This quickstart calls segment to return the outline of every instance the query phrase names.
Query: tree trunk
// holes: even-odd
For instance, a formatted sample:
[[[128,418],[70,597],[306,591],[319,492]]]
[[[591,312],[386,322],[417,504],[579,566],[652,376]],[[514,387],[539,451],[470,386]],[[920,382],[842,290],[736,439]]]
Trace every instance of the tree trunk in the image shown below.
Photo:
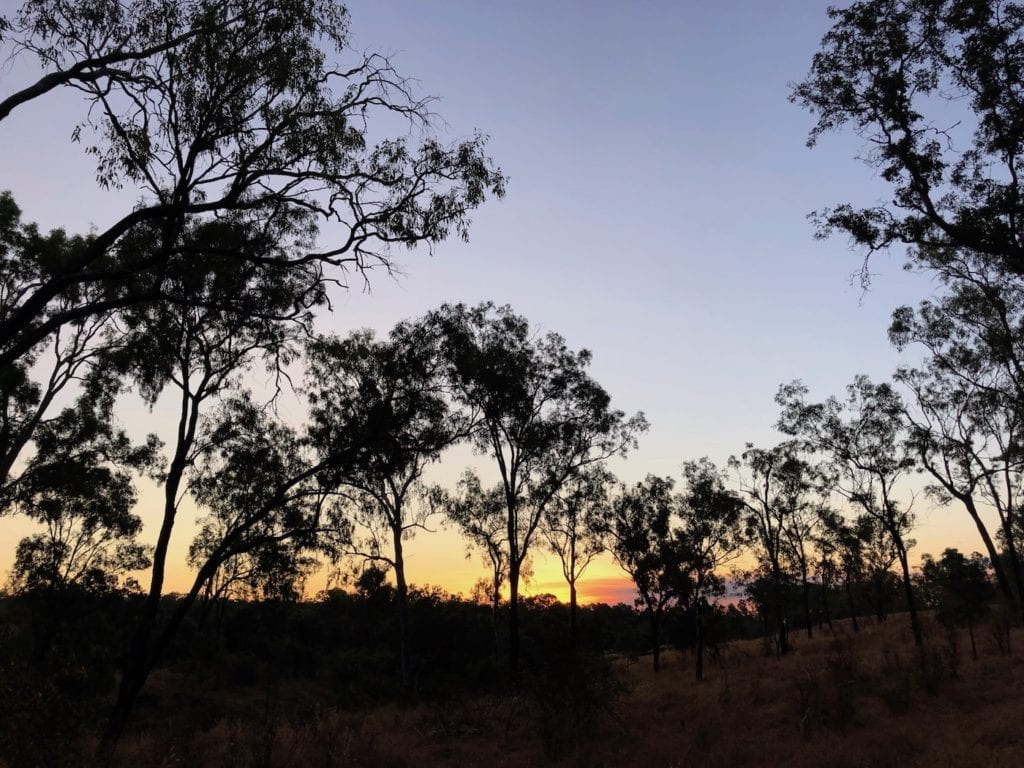
[[[130,642],[125,659],[122,677],[115,703],[99,746],[101,759],[108,760],[112,757],[135,702],[145,683],[152,666],[156,660],[152,645],[152,637],[159,611],[169,545],[177,510],[177,504],[180,488],[188,461],[188,452],[194,440],[199,413],[200,393],[193,395],[183,390],[175,453],[170,464],[164,488],[163,517],[153,556],[150,586],[139,622]]]
[[[653,668],[655,672],[659,672],[661,668],[660,657],[660,618],[657,611],[650,608],[648,610],[651,628],[653,660]]]
[[[848,607],[854,632],[859,632],[858,615],[852,589],[851,583],[848,575],[844,580],[845,587],[848,603]]]
[[[519,590],[520,564],[515,557],[511,557],[509,565],[509,585],[510,589],[509,608],[509,669],[513,686],[514,686],[519,670],[519,657],[520,653],[519,642]]]
[[[408,622],[409,618],[408,601],[408,591],[404,568],[404,559],[402,543],[402,528],[400,524],[392,528],[394,553],[394,565],[396,584],[396,595],[399,611],[399,647],[401,676],[403,688],[408,690],[410,683],[410,675],[408,651]]]
[[[1007,514],[1003,529],[1006,542],[1006,549],[1011,561],[1017,598],[1022,620],[1024,623],[1024,571],[1016,544],[1016,536],[1013,530],[1012,516]],[[993,564],[997,563],[999,558],[993,558]]]
[[[569,581],[570,601],[570,649],[575,652],[577,645],[577,593],[575,579]]]
[[[703,679],[704,634],[702,609],[702,600],[698,590],[698,595],[695,602],[695,670],[696,680],[700,683]]]
[[[802,598],[806,633],[809,639],[813,639],[813,623],[811,618],[810,605],[810,589],[806,567],[801,566]]]
[[[1000,555],[979,513],[972,497],[968,495],[958,496],[975,524],[986,548],[999,588],[1008,606],[1024,620],[1024,613],[1016,595],[1005,572]],[[1020,589],[1019,576],[1019,570],[1016,566],[1016,557],[1012,540],[1007,538],[1007,551],[1011,557],[1011,561],[1017,581],[1018,593]]]
[[[775,608],[777,627],[776,627],[778,639],[778,651],[780,656],[788,654],[790,649],[788,639],[788,633],[786,624],[785,609],[783,597],[781,568],[776,565],[773,574],[775,598]]]
[[[899,560],[903,574],[904,588],[908,611],[910,615],[911,628],[914,637],[915,643],[919,648],[923,647],[923,635],[916,607],[911,580],[907,554],[901,543],[898,549]]]

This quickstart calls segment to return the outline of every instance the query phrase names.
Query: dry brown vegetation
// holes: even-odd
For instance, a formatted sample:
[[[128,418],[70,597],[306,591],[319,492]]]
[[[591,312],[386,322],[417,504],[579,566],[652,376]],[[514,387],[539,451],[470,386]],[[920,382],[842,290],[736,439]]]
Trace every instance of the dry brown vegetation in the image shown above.
[[[979,632],[979,660],[973,661],[965,632],[952,638],[943,627],[926,618],[927,642],[923,657],[916,652],[903,616],[894,616],[885,624],[868,625],[856,634],[844,622],[810,640],[794,632],[795,652],[779,660],[759,641],[737,642],[722,650],[720,663],[710,663],[704,683],[693,681],[692,656],[666,653],[663,672],[653,674],[649,657],[616,660],[613,667],[618,685],[590,685],[583,695],[543,680],[525,681],[518,696],[461,698],[404,708],[388,706],[361,713],[314,708],[310,715],[296,719],[298,691],[280,691],[259,700],[219,701],[222,712],[232,711],[204,728],[184,729],[181,715],[204,699],[199,692],[177,692],[175,708],[164,720],[150,719],[145,731],[127,737],[118,758],[124,766],[473,766],[526,766],[540,764],[575,766],[832,766],[836,768],[895,765],[924,767],[1018,765],[1024,750],[1024,658],[1007,653],[998,618]],[[163,678],[156,686],[167,691],[175,681]],[[208,703],[202,718],[210,722],[215,713]],[[591,670],[590,684],[601,675],[599,666]]]

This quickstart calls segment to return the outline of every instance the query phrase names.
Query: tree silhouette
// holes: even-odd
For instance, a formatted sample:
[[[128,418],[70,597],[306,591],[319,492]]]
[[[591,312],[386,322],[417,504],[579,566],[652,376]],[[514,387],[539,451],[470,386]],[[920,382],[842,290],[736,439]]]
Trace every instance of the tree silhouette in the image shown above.
[[[492,457],[496,462],[505,503],[510,594],[509,663],[514,677],[519,667],[519,577],[546,511],[566,482],[585,467],[627,452],[636,442],[636,434],[647,427],[641,413],[627,420],[622,412],[610,408],[610,396],[585,371],[592,357],[588,351],[572,352],[561,337],[551,332],[537,339],[525,318],[514,314],[510,308],[486,303],[470,309],[464,305],[445,305],[428,316],[426,322],[437,328],[448,367],[448,376],[455,400],[478,415],[479,422],[472,439],[477,450]]]
[[[928,593],[928,601],[936,610],[937,619],[951,626],[960,621],[967,622],[973,659],[978,658],[974,629],[976,620],[983,615],[993,591],[993,586],[988,577],[989,565],[980,554],[974,553],[968,558],[954,548],[947,548],[938,561],[928,554],[922,557],[921,577]]]
[[[144,610],[130,642],[119,692],[104,741],[104,749],[112,749],[163,643],[154,639],[172,534],[184,495],[189,486],[189,472],[214,438],[203,439],[203,416],[208,406],[233,392],[239,375],[261,357],[273,368],[289,360],[296,326],[282,323],[269,315],[293,311],[292,297],[306,287],[299,273],[290,273],[291,280],[274,280],[274,275],[255,273],[243,263],[211,254],[204,261],[202,270],[198,265],[164,277],[180,294],[197,296],[195,303],[139,305],[125,310],[125,324],[132,329],[124,334],[118,360],[151,406],[166,388],[175,389],[179,405],[177,430],[170,446],[172,454],[163,477],[163,504]],[[208,241],[214,252],[220,240],[234,238],[234,229],[218,226],[201,228],[195,234],[196,242]],[[209,300],[219,295],[233,295],[242,311],[212,308]],[[268,316],[258,322],[244,307],[266,308]],[[301,322],[309,321],[299,312],[297,318]]]
[[[488,598],[491,605],[491,622],[495,637],[495,650],[499,648],[497,619],[501,596],[501,590],[509,574],[509,557],[507,509],[503,490],[500,486],[484,489],[479,478],[474,472],[467,470],[458,483],[458,493],[444,495],[443,501],[448,519],[455,524],[464,537],[468,539],[472,546],[482,550],[490,567],[490,579],[488,589]]]
[[[812,146],[823,134],[850,126],[865,142],[867,149],[862,155],[891,188],[890,203],[864,208],[846,203],[816,214],[822,235],[838,229],[870,253],[892,245],[907,244],[909,257],[917,264],[941,271],[947,263],[970,253],[1005,275],[1024,276],[1022,165],[1024,134],[1020,119],[1024,105],[1024,66],[1018,52],[1024,17],[1004,3],[963,3],[958,0],[863,0],[829,11],[833,24],[815,55],[807,78],[794,86],[790,99],[811,111],[818,118],[807,142]]]
[[[321,282],[344,282],[346,269],[362,272],[374,265],[390,266],[390,247],[442,241],[451,233],[467,237],[469,212],[489,194],[502,195],[505,180],[484,154],[481,135],[446,147],[429,133],[430,100],[419,99],[384,56],[354,53],[348,43],[348,12],[332,0],[196,0],[184,3],[36,0],[25,3],[8,23],[1,41],[15,58],[35,56],[45,72],[38,82],[10,96],[0,107],[0,116],[55,87],[71,86],[85,95],[90,110],[74,132],[97,162],[97,182],[104,188],[137,187],[140,204],[92,237],[68,259],[41,264],[30,281],[22,279],[0,318],[0,367],[15,363],[69,322],[132,305],[157,301],[231,303],[233,297],[181,294],[161,279],[168,264],[201,262],[208,253],[181,236],[197,224],[225,218],[239,220],[247,233],[274,240],[280,248],[272,253],[243,239],[223,245],[222,255],[257,268],[271,263],[284,270],[313,268]],[[422,130],[418,146],[407,136],[370,141],[374,128],[396,114]],[[117,246],[141,228],[152,235],[142,252]],[[331,243],[316,244],[320,222],[330,222]],[[322,290],[309,299],[323,303]]]
[[[774,617],[779,653],[785,656],[790,650],[786,617],[786,585],[788,574],[785,565],[785,532],[790,516],[807,504],[812,491],[809,465],[799,456],[799,447],[794,441],[787,441],[769,449],[759,449],[750,444],[740,458],[730,457],[729,463],[737,472],[746,513],[745,526],[746,539],[752,544],[770,584],[771,594],[769,598]]]
[[[605,507],[597,528],[606,537],[606,546],[619,566],[632,578],[638,594],[637,604],[646,612],[650,626],[654,671],[661,669],[660,655],[661,629],[666,608],[675,601],[689,599],[692,594],[691,558],[687,543],[674,535],[674,517],[678,500],[674,496],[672,479],[649,475],[645,480],[622,490],[609,507]]]
[[[908,446],[933,481],[928,490],[931,497],[944,504],[956,499],[963,507],[978,529],[1006,602],[1024,618],[1024,609],[1017,596],[1024,593],[1024,573],[1016,531],[1021,501],[1022,450],[1020,437],[1024,431],[1020,406],[1024,393],[1024,335],[1024,296],[1018,281],[1004,280],[996,273],[972,270],[969,277],[950,284],[948,294],[913,309],[904,306],[895,312],[889,336],[898,347],[921,346],[929,355],[920,367],[900,369],[895,378],[911,392],[913,408],[907,408]],[[991,508],[999,519],[995,537],[989,530],[984,512]],[[1005,564],[996,547],[1001,538],[1006,548]]]
[[[110,371],[92,370],[78,399],[53,418],[43,421],[35,432],[35,450],[17,479],[5,487],[5,502],[16,511],[43,525],[44,530],[19,542],[11,575],[14,586],[21,590],[38,589],[58,590],[73,585],[98,592],[114,588],[124,574],[149,567],[147,549],[137,542],[142,520],[132,511],[137,498],[132,473],[154,470],[158,445],[153,435],[147,444],[134,446],[115,421],[113,412],[119,381]]]
[[[311,405],[310,437],[323,457],[339,451],[339,446],[350,445],[351,460],[335,480],[340,487],[334,512],[355,525],[358,538],[344,546],[345,551],[386,566],[394,572],[399,616],[400,661],[403,685],[410,683],[408,590],[403,543],[424,525],[433,508],[421,481],[427,465],[438,460],[443,450],[467,435],[471,420],[449,409],[437,349],[423,326],[405,323],[395,327],[386,340],[376,341],[370,331],[357,332],[344,339],[320,338],[307,348],[307,391]]]
[[[112,343],[110,328],[111,313],[107,312],[69,322],[15,362],[0,367],[0,497],[19,460],[31,444],[37,429],[53,417],[52,406],[67,389],[73,390],[85,378],[92,377],[97,360]],[[89,238],[70,236],[58,229],[43,236],[35,225],[21,222],[21,213],[10,194],[0,192],[0,318],[11,312],[26,290],[44,278],[48,265],[65,263],[88,245]],[[71,296],[61,299],[61,306],[70,306],[77,298]],[[95,291],[82,290],[80,295],[96,297]],[[10,510],[9,505],[0,508],[0,515]]]
[[[541,531],[551,552],[559,558],[564,578],[569,586],[570,606],[570,646],[575,649],[578,641],[577,616],[577,582],[591,562],[605,549],[598,528],[602,508],[609,505],[609,488],[616,480],[603,466],[593,465],[585,468],[567,481],[563,489],[556,495],[541,521]]]
[[[743,503],[735,494],[727,489],[722,472],[706,458],[683,463],[683,474],[686,485],[679,504],[680,527],[677,534],[689,554],[694,578],[693,599],[696,645],[695,674],[698,681],[703,679],[704,645],[705,641],[704,606],[709,596],[722,593],[724,586],[716,571],[737,556],[743,543],[742,524]]]
[[[857,533],[857,529],[845,520],[843,516],[833,510],[824,509],[820,519],[821,525],[817,538],[817,544],[823,563],[831,563],[833,556],[837,562],[836,566],[841,575],[849,613],[854,631],[859,631],[858,616],[859,612],[854,595],[864,576],[864,543]]]
[[[923,641],[910,574],[908,551],[912,544],[906,534],[912,529],[914,520],[911,510],[902,506],[895,497],[896,484],[914,467],[914,461],[906,452],[904,444],[904,404],[890,384],[874,384],[865,376],[858,376],[848,388],[845,403],[833,397],[821,404],[808,404],[805,400],[807,389],[798,382],[781,387],[776,398],[783,410],[777,426],[784,432],[802,437],[809,450],[824,454],[834,474],[830,486],[878,523],[889,538],[902,571],[904,592],[915,642],[920,647]]]

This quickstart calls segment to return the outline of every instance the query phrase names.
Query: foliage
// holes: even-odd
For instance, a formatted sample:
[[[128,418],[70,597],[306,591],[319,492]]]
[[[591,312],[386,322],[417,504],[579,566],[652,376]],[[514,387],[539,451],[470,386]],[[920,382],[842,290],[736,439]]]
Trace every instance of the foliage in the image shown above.
[[[962,259],[968,253],[1006,275],[1024,275],[1024,252],[1021,248],[1022,199],[1020,181],[1024,132],[1021,125],[1022,83],[1021,33],[1024,17],[1015,3],[950,0],[864,0],[828,12],[834,24],[824,38],[806,79],[794,86],[790,99],[813,112],[817,119],[808,139],[812,146],[823,134],[849,126],[866,141],[865,159],[891,187],[890,203],[864,208],[845,203],[816,215],[823,235],[838,229],[870,252],[896,244],[907,244],[913,262],[941,272],[949,261]]]
[[[660,668],[661,621],[668,606],[676,601],[686,602],[692,598],[693,587],[692,578],[693,562],[688,543],[675,535],[673,519],[677,503],[672,493],[673,483],[671,479],[649,475],[646,479],[630,487],[623,488],[597,522],[597,529],[606,539],[605,545],[621,568],[631,577],[638,593],[637,605],[649,616],[655,670]]]
[[[439,242],[452,233],[467,237],[469,212],[489,194],[502,195],[505,179],[484,154],[481,135],[445,147],[425,129],[417,146],[407,136],[370,142],[371,128],[396,115],[426,129],[430,102],[417,97],[384,56],[351,50],[347,11],[333,0],[194,0],[186,3],[30,0],[13,16],[1,41],[15,58],[37,58],[43,73],[38,80],[0,103],[0,120],[15,108],[57,87],[71,87],[84,94],[90,110],[73,132],[95,159],[99,186],[138,188],[141,203],[95,236],[71,259],[46,265],[32,281],[23,281],[0,319],[0,364],[13,363],[70,320],[116,308],[160,300],[189,301],[161,280],[166,265],[202,259],[189,242],[188,229],[225,219],[278,245],[270,259],[245,238],[226,245],[223,255],[257,269],[264,265],[283,271],[313,269],[319,283],[343,280],[344,268],[362,271],[376,264],[390,265],[389,246]],[[315,245],[320,221],[332,222],[330,244]],[[124,238],[137,243],[146,234],[144,249],[118,247]],[[315,304],[325,300],[321,290],[310,297]],[[100,298],[87,293],[101,287]]]
[[[582,469],[616,455],[625,455],[636,443],[636,435],[647,428],[642,413],[627,419],[622,411],[611,409],[609,395],[586,371],[592,358],[589,351],[572,352],[561,336],[551,332],[537,339],[525,317],[515,315],[510,307],[484,303],[472,309],[463,305],[445,305],[427,316],[426,323],[437,330],[454,399],[478,421],[471,439],[476,449],[494,459],[499,473],[506,517],[510,593],[509,662],[514,673],[518,663],[518,595],[520,574],[546,511],[566,482]]]
[[[947,548],[938,560],[927,554],[922,557],[921,576],[926,589],[926,600],[936,611],[937,618],[944,623],[974,622],[984,614],[987,608],[987,602],[993,594],[993,586],[988,576],[989,564],[979,553],[973,553],[969,558],[954,548]]]

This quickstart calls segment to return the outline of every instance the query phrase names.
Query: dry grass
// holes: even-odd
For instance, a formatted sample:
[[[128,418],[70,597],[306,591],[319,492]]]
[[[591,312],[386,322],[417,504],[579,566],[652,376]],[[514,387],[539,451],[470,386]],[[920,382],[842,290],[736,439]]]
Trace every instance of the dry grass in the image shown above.
[[[261,766],[315,768],[322,766],[486,766],[490,768],[543,764],[567,766],[826,766],[841,768],[888,766],[940,768],[1023,764],[1024,660],[1000,654],[994,637],[979,631],[979,661],[972,661],[965,635],[951,643],[946,631],[931,623],[925,655],[917,655],[901,615],[882,625],[868,625],[855,635],[846,624],[808,639],[794,633],[795,651],[784,660],[765,656],[759,642],[736,643],[722,653],[722,665],[710,664],[703,684],[693,681],[692,657],[668,653],[664,670],[655,676],[646,657],[637,663],[616,662],[628,690],[604,708],[575,710],[572,696],[552,698],[550,687],[542,695],[476,699],[405,708],[387,707],[359,715],[320,709],[305,717],[288,717],[278,711],[255,726],[252,720],[222,720],[183,736],[179,725],[155,726],[126,740],[119,758],[124,766]],[[585,722],[572,719],[572,711],[586,711]]]

